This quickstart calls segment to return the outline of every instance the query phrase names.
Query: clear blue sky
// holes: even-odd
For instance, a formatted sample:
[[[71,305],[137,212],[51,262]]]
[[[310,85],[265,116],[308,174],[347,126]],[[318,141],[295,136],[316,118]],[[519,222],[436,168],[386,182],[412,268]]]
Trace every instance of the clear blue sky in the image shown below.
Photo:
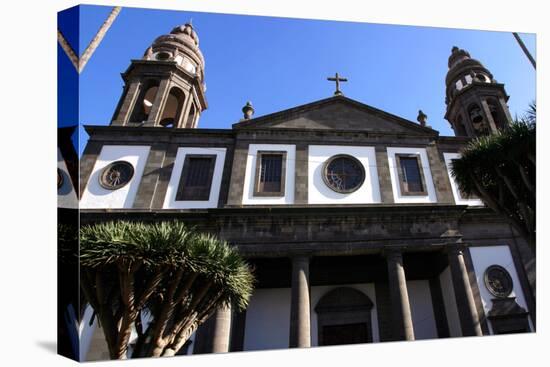
[[[229,128],[241,118],[241,109],[247,100],[252,101],[256,111],[255,117],[332,96],[335,84],[325,80],[337,71],[350,80],[341,87],[348,97],[416,122],[417,110],[422,109],[428,116],[428,123],[442,135],[454,135],[444,117],[445,78],[448,58],[454,45],[469,51],[472,57],[481,61],[505,87],[510,96],[509,105],[513,116],[523,114],[529,103],[535,99],[535,72],[511,34],[506,32],[482,31],[281,18],[127,8],[123,8],[110,30],[80,76],[80,124],[108,125],[121,94],[123,83],[120,75],[129,65],[131,59],[139,59],[156,37],[191,19],[200,39],[200,47],[206,59],[205,76],[209,108],[201,115],[199,128]],[[82,53],[110,11],[110,7],[80,6],[80,37],[68,40]],[[535,34],[520,34],[529,49],[536,58]],[[84,133],[79,148],[81,153],[87,138]]]

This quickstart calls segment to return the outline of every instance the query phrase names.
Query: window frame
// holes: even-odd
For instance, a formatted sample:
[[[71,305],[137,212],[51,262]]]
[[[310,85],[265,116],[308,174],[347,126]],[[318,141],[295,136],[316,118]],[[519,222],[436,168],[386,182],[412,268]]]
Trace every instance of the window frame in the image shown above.
[[[365,181],[366,172],[364,167],[362,163],[355,157],[349,154],[336,154],[325,161],[323,166],[322,177],[323,181],[328,188],[337,193],[344,194],[349,194],[354,192],[360,189],[363,185]],[[333,187],[328,178],[328,169],[330,164],[334,161],[342,158],[349,159],[355,163],[359,167],[361,172],[361,176],[360,183],[356,186],[350,189],[340,189]]]
[[[256,163],[254,181],[254,186],[253,197],[284,197],[285,195],[287,152],[278,150],[258,150],[256,156]],[[265,155],[281,155],[281,182],[279,191],[260,191],[260,181],[261,171],[262,157]]]
[[[422,162],[420,154],[414,153],[395,153],[395,160],[397,168],[400,192],[402,196],[428,196],[427,186],[426,181],[423,170]],[[422,189],[421,191],[410,191],[405,188],[404,179],[404,174],[403,169],[401,163],[401,158],[415,158],[418,166]]]
[[[212,185],[214,178],[215,169],[217,156],[216,154],[186,154],[184,160],[180,177],[175,195],[175,201],[208,201],[210,200]],[[202,196],[198,198],[194,197],[189,197],[185,196],[185,184],[184,184],[187,179],[190,172],[190,161],[195,158],[206,158],[210,159],[209,176],[208,185],[203,187],[206,193],[207,191],[207,196],[204,197]]]

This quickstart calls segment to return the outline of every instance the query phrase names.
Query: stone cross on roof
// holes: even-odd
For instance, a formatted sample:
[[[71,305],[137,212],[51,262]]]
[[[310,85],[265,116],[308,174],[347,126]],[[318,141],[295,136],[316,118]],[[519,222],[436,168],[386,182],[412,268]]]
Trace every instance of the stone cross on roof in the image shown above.
[[[346,78],[340,77],[338,73],[337,74],[336,72],[334,77],[328,77],[327,80],[330,81],[334,81],[336,85],[336,89],[334,93],[334,95],[343,95],[343,94],[340,89],[340,82],[346,82],[349,80]]]

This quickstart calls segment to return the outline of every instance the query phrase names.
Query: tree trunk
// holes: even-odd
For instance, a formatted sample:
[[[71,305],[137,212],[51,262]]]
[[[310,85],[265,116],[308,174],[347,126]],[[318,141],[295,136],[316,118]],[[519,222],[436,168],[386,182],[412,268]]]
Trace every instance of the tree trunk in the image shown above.
[[[81,73],[84,68],[92,55],[100,44],[106,33],[111,26],[118,15],[122,7],[118,6],[114,7],[106,20],[102,25],[80,58],[78,65],[78,73]]]

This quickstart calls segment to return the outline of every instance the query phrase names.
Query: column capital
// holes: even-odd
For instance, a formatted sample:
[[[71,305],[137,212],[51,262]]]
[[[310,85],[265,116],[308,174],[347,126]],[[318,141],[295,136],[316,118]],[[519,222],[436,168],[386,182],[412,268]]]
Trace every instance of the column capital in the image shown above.
[[[302,263],[305,262],[309,263],[311,259],[313,256],[310,254],[302,253],[304,254],[294,254],[289,256],[290,260],[294,263],[294,262],[298,262]]]
[[[444,248],[444,253],[451,255],[462,255],[464,251],[467,247],[467,245],[463,243],[449,243],[451,244],[447,244]]]
[[[404,248],[402,247],[396,247],[394,248],[384,248],[381,253],[382,256],[387,259],[397,259],[402,257]]]

